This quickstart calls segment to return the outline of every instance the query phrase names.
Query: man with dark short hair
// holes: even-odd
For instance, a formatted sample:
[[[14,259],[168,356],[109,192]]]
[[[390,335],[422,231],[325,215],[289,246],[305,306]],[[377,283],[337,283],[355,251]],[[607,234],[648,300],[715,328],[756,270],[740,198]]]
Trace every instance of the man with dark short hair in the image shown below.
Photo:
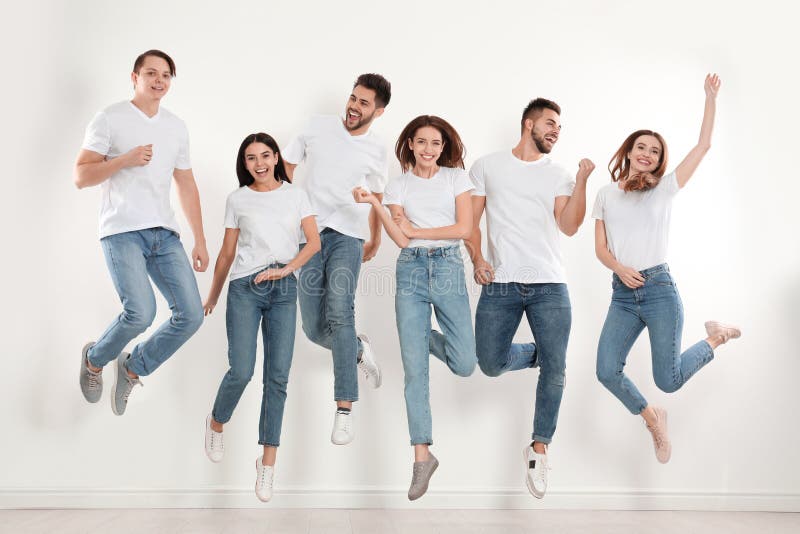
[[[486,375],[495,377],[508,371],[539,367],[540,371],[536,395],[532,442],[524,448],[527,487],[533,496],[543,498],[547,487],[547,462],[546,449],[554,434],[565,381],[566,352],[571,323],[571,308],[558,240],[559,231],[569,236],[576,233],[585,216],[586,182],[595,165],[587,159],[581,160],[576,178],[547,157],[558,139],[561,130],[559,106],[554,101],[538,98],[529,103],[522,114],[520,139],[515,148],[488,155],[476,161],[469,172],[476,188],[472,192],[474,223],[473,231],[467,244],[474,267],[474,279],[483,286],[476,312],[476,347],[479,366]],[[524,312],[527,317],[535,343],[512,343]],[[488,262],[482,254],[479,223],[485,208],[487,216]]]
[[[101,185],[100,238],[107,265],[124,310],[96,341],[87,343],[82,350],[79,384],[86,401],[98,402],[102,393],[102,369],[112,360],[116,361],[115,381],[111,399],[113,413],[123,415],[132,389],[176,352],[199,328],[203,320],[203,308],[192,267],[199,272],[206,271],[208,260],[198,191],[190,164],[188,131],[183,121],[159,105],[170,87],[176,71],[174,61],[161,50],[150,50],[137,57],[131,77],[134,89],[134,98],[110,106],[97,114],[89,125],[74,168],[74,182],[79,189]],[[150,326],[157,312],[151,278],[168,303],[173,315],[146,340],[136,345],[130,353],[122,351],[126,345]],[[170,189],[173,179],[194,239],[191,265],[179,237],[179,228],[170,204]]]
[[[381,237],[381,223],[373,207],[353,201],[352,189],[361,187],[374,193],[380,199],[386,183],[387,169],[387,153],[384,143],[369,130],[374,119],[382,115],[391,97],[391,86],[383,76],[376,74],[362,74],[356,81],[346,104],[344,118],[332,115],[313,117],[297,138],[284,150],[283,155],[290,176],[298,163],[304,161],[307,168],[304,185],[315,211],[321,239],[321,250],[300,270],[299,299],[303,330],[311,341],[332,351],[334,371],[334,399],[337,405],[331,439],[334,444],[343,445],[351,442],[354,437],[354,427],[351,414],[352,402],[358,400],[358,371],[374,389],[381,385],[381,372],[376,362],[367,335],[356,335],[354,310],[355,292],[361,263],[372,259],[377,252]]]

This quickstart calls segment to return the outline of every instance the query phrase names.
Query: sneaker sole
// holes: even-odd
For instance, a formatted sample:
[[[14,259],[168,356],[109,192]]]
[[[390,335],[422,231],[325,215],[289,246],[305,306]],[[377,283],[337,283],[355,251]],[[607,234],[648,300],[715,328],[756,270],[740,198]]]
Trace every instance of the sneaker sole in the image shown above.
[[[114,384],[111,397],[111,403],[112,411],[115,415],[119,416],[123,415],[125,410],[119,413],[117,411],[117,407],[115,401],[119,378],[119,358],[116,358],[114,364],[115,362],[115,373]]]
[[[538,499],[542,499],[545,495],[545,493],[540,493],[534,489],[529,479],[527,474],[529,463],[527,452],[527,445],[523,450],[523,456],[524,462],[526,469],[526,474],[525,478],[527,487],[529,491],[534,497]]]

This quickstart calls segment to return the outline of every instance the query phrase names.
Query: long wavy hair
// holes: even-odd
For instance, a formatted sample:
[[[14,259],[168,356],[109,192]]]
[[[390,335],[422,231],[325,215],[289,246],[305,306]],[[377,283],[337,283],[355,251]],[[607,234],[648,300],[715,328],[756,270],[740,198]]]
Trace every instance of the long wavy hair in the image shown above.
[[[665,172],[668,161],[668,152],[666,142],[660,134],[654,131],[642,129],[634,132],[627,137],[610,161],[608,167],[613,182],[624,181],[623,191],[646,191],[657,186]],[[637,139],[644,135],[654,136],[660,143],[662,148],[658,164],[655,170],[650,173],[642,173],[630,175],[630,162],[629,155],[633,148]]]
[[[395,148],[395,153],[404,172],[413,168],[416,163],[413,151],[409,146],[408,140],[412,140],[418,129],[429,126],[436,129],[440,132],[444,144],[442,152],[436,162],[441,167],[456,167],[464,169],[465,148],[457,131],[446,121],[438,116],[428,115],[421,115],[412,120],[403,130],[399,136]]]
[[[253,143],[262,143],[269,147],[278,157],[278,161],[274,169],[274,176],[277,181],[284,181],[291,184],[291,179],[289,178],[277,143],[271,135],[261,132],[248,135],[241,144],[237,155],[236,164],[236,172],[240,186],[241,187],[252,185],[255,180],[249,171],[246,167],[245,156],[246,149]]]

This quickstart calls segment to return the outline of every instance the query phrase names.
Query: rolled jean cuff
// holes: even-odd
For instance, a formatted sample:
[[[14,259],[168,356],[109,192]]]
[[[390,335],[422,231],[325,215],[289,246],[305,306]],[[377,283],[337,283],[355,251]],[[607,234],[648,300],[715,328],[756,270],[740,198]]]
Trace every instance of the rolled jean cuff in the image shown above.
[[[412,438],[409,443],[413,446],[418,445],[426,445],[430,446],[434,444],[432,438],[424,438],[416,439]]]
[[[212,411],[212,419],[218,423],[223,424],[227,424],[230,420],[232,415],[227,418],[228,419],[223,420],[219,418],[217,414]]]
[[[640,415],[645,408],[647,407],[647,403],[637,405],[633,408],[629,409],[630,413],[634,415]]]
[[[532,439],[533,441],[542,443],[547,445],[551,443],[552,439],[553,438],[547,438],[533,433],[532,435]]]
[[[350,402],[356,402],[359,400],[358,397],[352,398],[343,398],[335,396],[334,401],[339,402],[337,401]]]
[[[279,447],[279,443],[272,443],[266,442],[259,440],[259,445],[265,446],[278,448]]]

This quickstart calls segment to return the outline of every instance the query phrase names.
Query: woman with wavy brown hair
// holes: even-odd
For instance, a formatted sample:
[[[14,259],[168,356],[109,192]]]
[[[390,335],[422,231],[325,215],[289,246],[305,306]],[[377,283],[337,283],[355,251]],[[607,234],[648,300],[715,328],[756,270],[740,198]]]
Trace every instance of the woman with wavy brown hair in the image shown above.
[[[472,226],[471,191],[474,187],[464,168],[464,147],[458,134],[450,124],[436,116],[422,115],[411,121],[399,136],[396,146],[396,155],[405,173],[391,181],[385,191],[383,202],[390,210],[391,216],[383,209],[377,210],[388,234],[402,250],[397,260],[396,273],[396,318],[405,377],[405,396],[410,437],[415,454],[408,499],[415,500],[425,493],[438,461],[428,448],[433,443],[429,393],[429,354],[442,361],[457,376],[469,376],[476,366],[475,343],[471,312],[466,287],[460,242],[469,236]],[[376,196],[358,187],[353,193],[356,201],[380,206]],[[441,332],[431,329],[431,309],[435,313]]]
[[[666,143],[661,135],[651,130],[639,130],[629,135],[609,163],[612,182],[599,191],[592,215],[596,220],[595,245],[597,258],[613,272],[611,305],[599,340],[597,363],[597,377],[633,414],[641,416],[652,436],[658,462],[665,463],[670,459],[671,447],[668,435],[666,410],[649,404],[623,371],[630,348],[646,326],[651,344],[653,375],[658,388],[668,393],[676,392],[701,368],[713,359],[715,348],[741,335],[738,328],[713,321],[705,322],[707,337],[680,353],[684,309],[666,260],[667,244],[672,200],[691,178],[710,146],[720,80],[715,73],[705,78],[705,109],[698,143],[672,172],[665,175],[668,160]]]

